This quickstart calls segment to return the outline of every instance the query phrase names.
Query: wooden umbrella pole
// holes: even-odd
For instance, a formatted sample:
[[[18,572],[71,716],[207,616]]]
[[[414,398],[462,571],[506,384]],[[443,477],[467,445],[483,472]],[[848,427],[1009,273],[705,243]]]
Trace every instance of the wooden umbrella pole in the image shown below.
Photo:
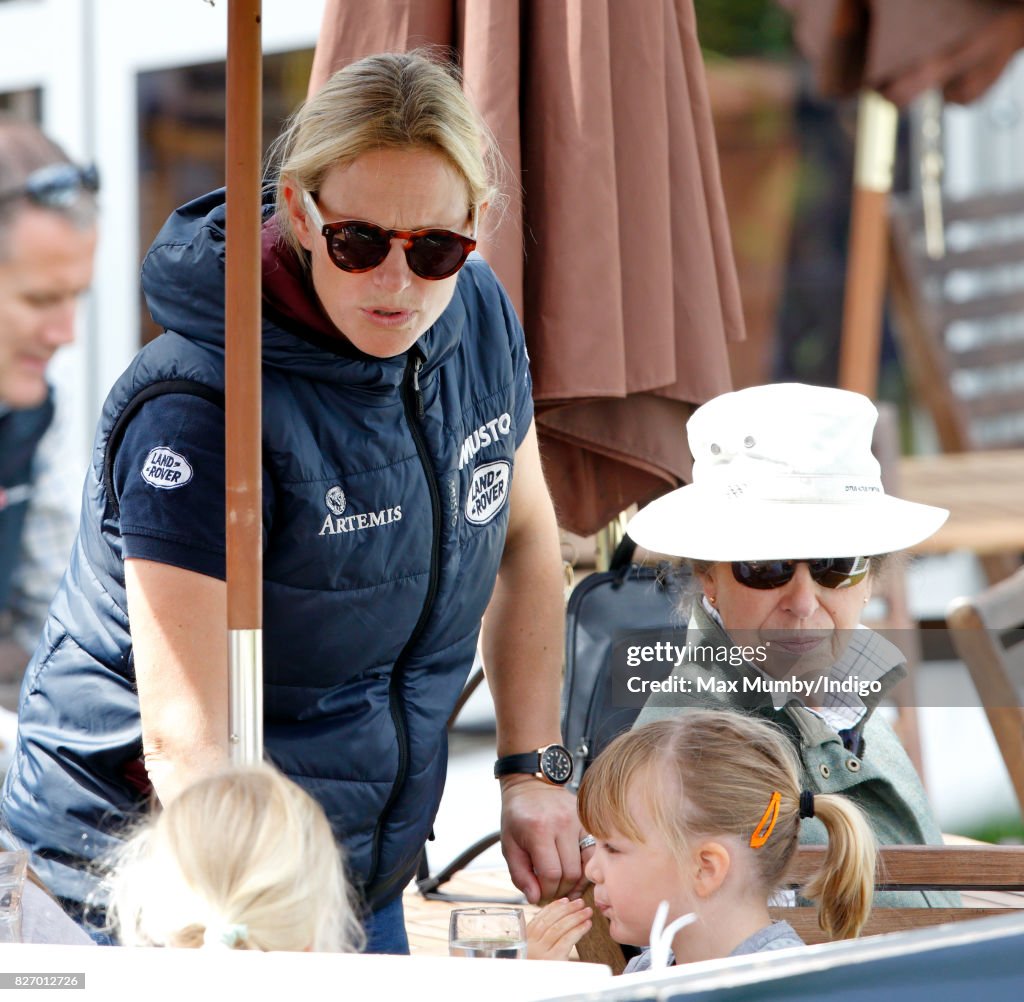
[[[839,386],[874,398],[877,389],[888,245],[887,205],[891,189],[898,117],[896,106],[872,91],[861,95],[858,117],[853,196],[839,366]]]
[[[262,88],[261,0],[228,0],[226,175],[227,179],[225,323],[227,620],[229,652],[229,736],[232,760],[238,764],[254,763],[263,759],[262,652],[261,259],[261,150]]]

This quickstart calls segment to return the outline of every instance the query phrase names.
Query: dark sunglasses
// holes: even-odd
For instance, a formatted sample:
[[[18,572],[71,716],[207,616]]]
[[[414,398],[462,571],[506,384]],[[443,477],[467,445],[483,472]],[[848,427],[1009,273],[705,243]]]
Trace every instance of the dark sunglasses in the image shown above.
[[[341,270],[352,273],[366,272],[380,265],[389,254],[392,239],[402,240],[408,267],[419,277],[429,280],[440,280],[457,273],[476,246],[476,217],[474,212],[473,236],[469,237],[446,229],[397,230],[384,228],[363,220],[347,220],[325,223],[311,195],[304,191],[303,196],[305,208],[313,223],[326,239],[328,253],[333,263]]]
[[[38,169],[30,174],[21,187],[0,194],[0,202],[23,198],[38,206],[59,210],[71,207],[81,194],[98,192],[100,185],[98,170],[94,165],[80,166],[69,163],[56,163]]]
[[[767,590],[783,587],[792,580],[798,564],[806,562],[813,582],[829,589],[847,588],[857,584],[867,576],[870,565],[869,557],[843,557],[806,560],[739,561],[731,563],[733,576],[738,583],[754,589]]]

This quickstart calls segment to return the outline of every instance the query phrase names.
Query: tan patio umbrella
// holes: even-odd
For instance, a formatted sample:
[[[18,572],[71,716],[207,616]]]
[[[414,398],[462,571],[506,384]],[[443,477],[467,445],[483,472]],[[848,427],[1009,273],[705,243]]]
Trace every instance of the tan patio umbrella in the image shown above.
[[[971,66],[967,59],[942,62],[953,51],[967,51],[964,44],[998,22],[1018,0],[778,0],[793,16],[796,41],[812,65],[818,87],[824,96],[841,97],[861,91],[849,249],[840,353],[839,384],[874,397],[878,374],[888,246],[887,210],[896,140],[897,107],[876,92],[880,90],[901,101],[925,80],[937,86],[957,86],[957,81],[943,74],[963,73]],[[941,229],[941,221],[931,217],[926,222]]]
[[[260,184],[262,89],[261,0],[229,0],[227,68],[225,366],[226,452],[226,566],[229,661],[229,735],[232,760],[238,765],[261,762],[263,746],[262,663],[262,502],[261,403],[261,199]]]
[[[465,85],[498,141],[513,175],[501,224],[485,234],[480,246],[512,297],[526,331],[545,469],[562,527],[588,536],[634,502],[645,502],[688,479],[691,466],[683,427],[694,406],[730,388],[726,341],[743,339],[743,324],[692,0],[376,0],[327,0],[311,78],[314,91],[334,69],[368,53],[437,44],[453,49],[463,69]]]

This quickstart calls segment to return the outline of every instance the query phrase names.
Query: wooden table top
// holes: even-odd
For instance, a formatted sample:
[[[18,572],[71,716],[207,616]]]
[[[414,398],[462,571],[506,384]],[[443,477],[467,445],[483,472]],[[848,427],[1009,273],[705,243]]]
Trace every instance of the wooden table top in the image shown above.
[[[453,908],[474,906],[477,902],[451,902],[425,900],[411,884],[404,894],[405,919],[412,955],[417,956],[447,956],[449,914]],[[482,868],[460,871],[442,890],[458,894],[506,896],[517,893],[505,869]],[[964,907],[991,908],[1021,908],[1024,892],[980,891],[961,891]],[[959,843],[974,842],[954,835],[945,835],[946,842]],[[528,920],[537,912],[536,906],[523,905]]]
[[[950,509],[950,517],[941,529],[927,540],[911,548],[914,553],[938,554],[960,549],[970,550],[981,556],[1024,552],[1024,449],[1010,450],[983,450],[961,453],[906,457],[900,460],[899,481],[895,493],[902,498]]]

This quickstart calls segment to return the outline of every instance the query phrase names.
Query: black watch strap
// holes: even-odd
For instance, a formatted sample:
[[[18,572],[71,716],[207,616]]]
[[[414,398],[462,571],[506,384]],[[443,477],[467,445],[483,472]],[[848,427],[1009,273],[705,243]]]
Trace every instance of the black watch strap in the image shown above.
[[[494,773],[495,779],[505,775],[520,774],[540,774],[540,749],[525,753],[509,755],[498,758],[494,766]]]
[[[572,756],[564,746],[556,743],[530,752],[503,756],[496,761],[494,768],[495,777],[517,774],[531,775],[553,785],[563,786],[572,778],[573,770]]]

